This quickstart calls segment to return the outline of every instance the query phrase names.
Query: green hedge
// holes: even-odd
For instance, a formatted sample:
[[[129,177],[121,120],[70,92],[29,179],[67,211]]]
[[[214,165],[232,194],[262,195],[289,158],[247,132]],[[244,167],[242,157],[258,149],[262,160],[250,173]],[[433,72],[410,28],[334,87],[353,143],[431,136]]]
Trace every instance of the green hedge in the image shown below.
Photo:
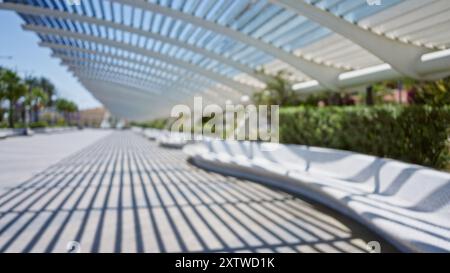
[[[169,119],[167,118],[162,118],[160,119],[156,119],[151,121],[143,122],[133,122],[129,125],[134,126],[136,126],[146,128],[162,129],[166,129],[167,126],[169,122]]]
[[[42,128],[49,127],[49,124],[45,121],[39,121],[37,122],[33,122],[29,124],[29,126],[31,129]]]
[[[450,135],[450,107],[412,106],[379,106],[373,107],[357,106],[349,107],[326,107],[322,108],[314,107],[281,108],[280,113],[280,138],[283,143],[299,144],[347,150],[361,153],[390,158],[436,168],[447,168],[450,163],[449,144],[448,140]]]

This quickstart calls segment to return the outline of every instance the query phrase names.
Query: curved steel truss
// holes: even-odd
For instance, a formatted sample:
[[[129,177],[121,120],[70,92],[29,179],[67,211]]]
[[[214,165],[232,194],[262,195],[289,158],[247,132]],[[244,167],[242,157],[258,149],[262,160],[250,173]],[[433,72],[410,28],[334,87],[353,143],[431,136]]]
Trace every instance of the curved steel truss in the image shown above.
[[[210,102],[222,104],[227,100],[238,101],[242,95],[250,95],[256,90],[264,86],[264,76],[255,71],[262,68],[269,74],[286,69],[298,83],[294,87],[301,92],[328,90],[339,90],[380,80],[406,76],[419,79],[436,79],[450,74],[450,0],[383,0],[380,5],[369,5],[366,0],[80,0],[80,5],[73,5],[73,1],[59,0],[0,0],[0,8],[17,12],[24,21],[24,29],[37,33],[41,40],[40,46],[51,48],[54,57],[61,59],[63,64],[101,101],[113,112],[129,118],[144,119],[166,114],[170,105],[187,102],[196,94],[201,94]]]

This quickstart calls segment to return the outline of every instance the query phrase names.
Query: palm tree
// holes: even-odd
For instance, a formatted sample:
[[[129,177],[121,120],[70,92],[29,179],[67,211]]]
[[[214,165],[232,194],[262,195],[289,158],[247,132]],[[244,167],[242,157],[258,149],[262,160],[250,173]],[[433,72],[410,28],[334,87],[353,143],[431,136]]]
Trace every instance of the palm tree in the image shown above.
[[[9,122],[9,126],[13,128],[14,126],[15,107],[19,99],[25,95],[27,90],[26,86],[21,81],[20,77],[14,72],[10,70],[4,70],[0,75],[0,81],[2,84],[2,91],[3,97],[9,101],[9,109],[8,114]]]
[[[40,109],[46,105],[47,105],[49,99],[47,94],[42,88],[38,87],[33,87],[30,92],[26,95],[26,105],[30,106],[32,110],[33,115],[32,119],[35,123],[39,121],[39,113]]]
[[[72,118],[74,113],[78,112],[78,107],[74,102],[70,101],[69,102],[67,106],[66,110],[68,114],[68,118],[69,118],[68,120],[69,126],[72,122]]]
[[[263,105],[275,105],[284,106],[295,105],[299,100],[298,96],[292,88],[293,83],[288,79],[289,75],[286,71],[280,71],[275,75],[266,75],[263,69],[257,73],[263,74],[266,81],[266,86],[262,91],[258,92],[253,95],[253,99],[256,104]]]
[[[63,114],[65,120],[70,124],[71,122],[71,115],[76,112],[78,111],[78,107],[74,102],[61,98],[60,98],[55,101],[55,104],[57,111]]]
[[[4,68],[2,67],[0,67],[0,122],[4,121],[3,120],[4,109],[2,107],[3,100],[5,99],[5,93],[6,85],[3,81],[3,74],[6,72]]]
[[[53,98],[56,92],[54,91],[56,90],[54,85],[52,84],[50,80],[44,77],[41,77],[38,81],[38,85],[47,95],[48,100],[45,106],[49,106],[49,107],[53,106]]]
[[[24,81],[25,83],[28,87],[28,91],[26,95],[25,103],[26,107],[24,107],[24,112],[25,110],[24,116],[29,115],[30,121],[35,121],[32,116],[32,100],[33,102],[32,95],[32,90],[38,86],[39,84],[39,79],[33,76],[28,76],[30,77],[26,77]]]

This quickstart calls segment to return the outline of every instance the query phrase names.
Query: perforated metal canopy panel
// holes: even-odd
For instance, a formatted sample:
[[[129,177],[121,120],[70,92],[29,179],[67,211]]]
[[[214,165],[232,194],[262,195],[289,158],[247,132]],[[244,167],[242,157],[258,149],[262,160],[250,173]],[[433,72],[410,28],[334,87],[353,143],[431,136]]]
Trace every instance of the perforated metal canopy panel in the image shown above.
[[[223,104],[226,100],[239,101],[243,95],[247,95],[264,86],[263,77],[254,71],[263,67],[267,73],[274,74],[281,70],[289,71],[299,93],[326,90],[340,90],[378,80],[404,76],[423,79],[434,79],[450,74],[450,1],[440,0],[211,0],[1,0],[0,8],[16,11],[24,20],[24,29],[34,31],[40,38],[42,46],[50,48],[55,56],[79,79],[81,83],[115,114],[132,119],[147,119],[167,114],[173,104],[191,102],[194,95],[202,95],[207,102]]]

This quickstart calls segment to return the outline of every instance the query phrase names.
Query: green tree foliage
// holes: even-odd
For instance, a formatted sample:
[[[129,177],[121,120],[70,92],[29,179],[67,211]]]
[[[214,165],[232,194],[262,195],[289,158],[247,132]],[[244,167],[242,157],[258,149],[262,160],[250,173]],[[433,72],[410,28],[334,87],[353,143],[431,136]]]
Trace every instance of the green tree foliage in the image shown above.
[[[55,105],[58,112],[63,113],[64,118],[70,125],[72,121],[72,114],[77,112],[79,110],[78,109],[77,105],[73,102],[69,100],[61,98],[60,98],[55,101]]]
[[[276,75],[268,75],[262,70],[257,72],[262,75],[266,80],[266,87],[262,90],[258,92],[254,93],[253,98],[254,103],[258,105],[268,105],[291,106],[298,105],[300,99],[298,95],[292,88],[293,82],[288,79],[289,75],[287,72],[283,71],[278,72]]]
[[[55,94],[55,87],[49,80],[43,77],[38,78],[34,77],[29,77],[22,79],[15,71],[0,67],[0,127],[5,127],[5,124],[2,120],[5,110],[6,109],[1,109],[2,105],[8,105],[8,125],[12,128],[28,125],[32,127],[42,127],[47,124],[44,122],[39,122],[39,111],[43,108],[53,105],[52,100]],[[73,102],[63,99],[58,99],[59,101],[57,109],[59,111],[70,120],[71,114],[78,111],[77,105]],[[26,124],[25,112],[28,107],[32,113],[32,124]],[[17,115],[20,109],[22,115]]]
[[[53,106],[54,102],[53,99],[56,94],[56,90],[54,85],[52,84],[50,80],[44,77],[42,77],[38,79],[38,83],[37,87],[40,87],[43,91],[43,92],[47,94],[46,106]]]
[[[56,109],[60,112],[73,113],[77,111],[78,111],[78,109],[77,105],[73,102],[69,100],[61,98],[60,98],[55,101],[55,103]]]
[[[20,98],[26,94],[27,88],[25,84],[23,84],[19,76],[14,72],[10,70],[2,70],[0,75],[1,89],[1,98],[8,100],[9,106],[8,113],[8,117],[9,126],[13,129],[15,120],[14,118],[16,113],[15,112],[16,105]]]
[[[166,118],[158,118],[160,119],[155,119],[150,121],[142,122],[133,122],[132,121],[131,126],[136,126],[144,128],[164,129],[166,129],[170,126],[171,120],[172,119]]]
[[[41,88],[39,87],[34,87],[26,93],[25,98],[25,103],[31,108],[33,115],[32,113],[32,118],[33,122],[39,122],[39,110],[46,106],[49,100],[47,93]]]
[[[443,79],[432,82],[409,80],[405,81],[405,85],[409,90],[409,102],[415,104],[424,104],[437,106],[450,105],[450,77],[448,77]]]

